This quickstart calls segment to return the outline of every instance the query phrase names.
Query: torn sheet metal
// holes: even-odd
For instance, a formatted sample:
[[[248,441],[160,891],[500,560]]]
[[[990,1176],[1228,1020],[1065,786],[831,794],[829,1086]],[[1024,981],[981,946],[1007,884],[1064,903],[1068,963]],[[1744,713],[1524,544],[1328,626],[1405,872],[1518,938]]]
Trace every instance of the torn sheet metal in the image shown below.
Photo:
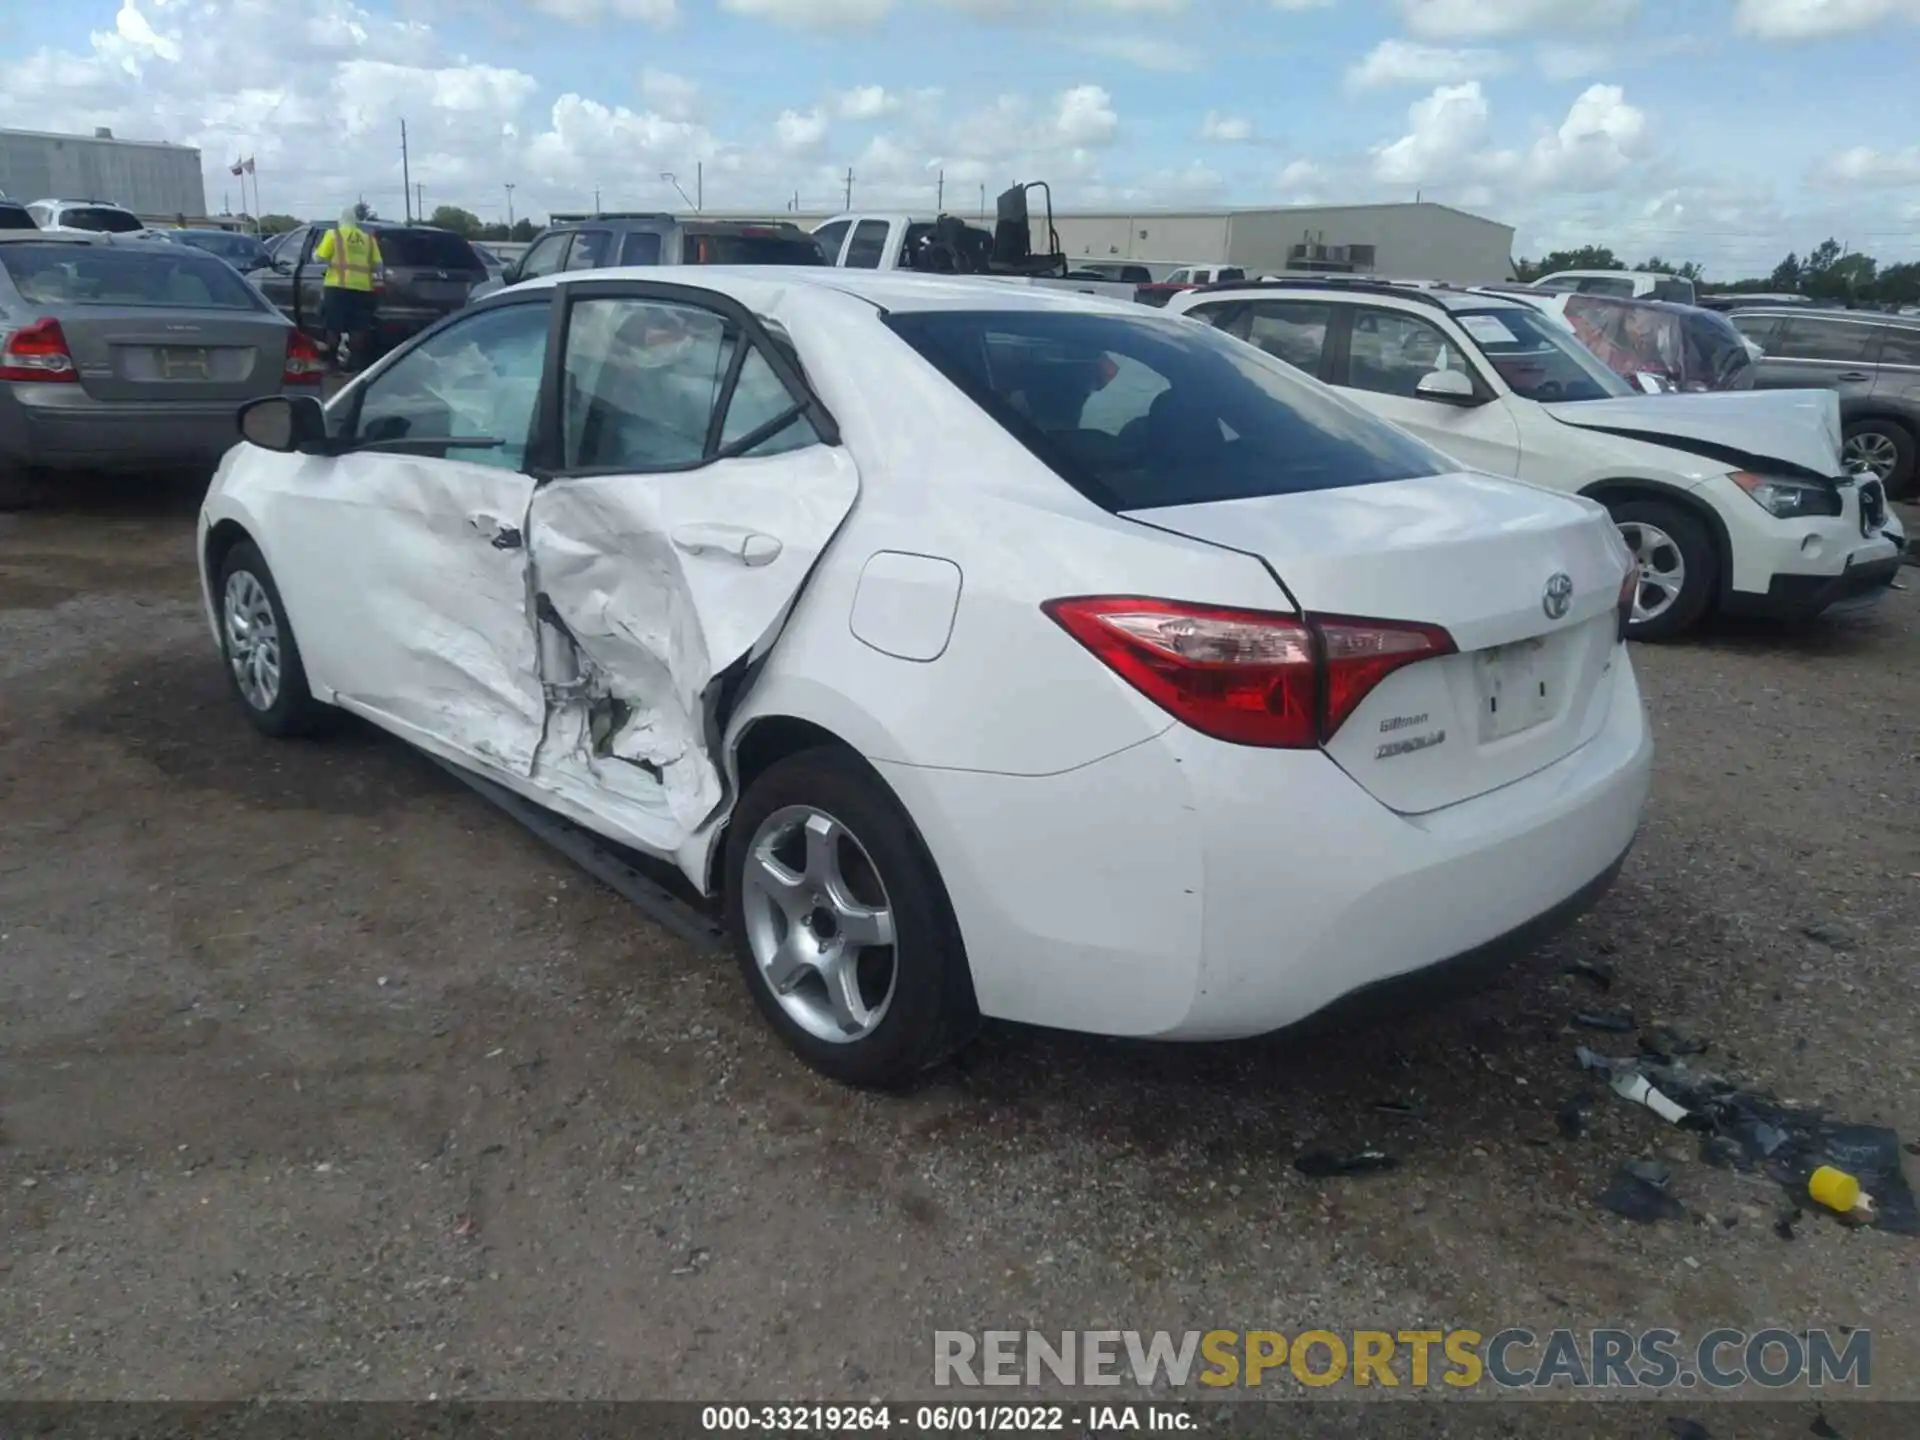
[[[817,445],[775,456],[723,461],[693,472],[571,478],[548,485],[535,494],[526,525],[534,588],[570,638],[578,660],[578,679],[552,687],[547,739],[538,762],[561,782],[582,781],[668,815],[683,839],[710,818],[725,794],[709,734],[707,697],[716,675],[770,643],[815,562],[850,510],[858,491],[857,471],[844,449]]]

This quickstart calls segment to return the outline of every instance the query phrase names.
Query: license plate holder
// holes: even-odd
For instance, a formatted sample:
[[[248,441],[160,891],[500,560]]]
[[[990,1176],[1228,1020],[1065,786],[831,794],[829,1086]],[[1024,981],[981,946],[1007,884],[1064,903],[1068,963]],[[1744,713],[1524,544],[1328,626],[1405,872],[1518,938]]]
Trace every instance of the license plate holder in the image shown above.
[[[210,353],[206,347],[186,347],[164,346],[155,349],[155,361],[163,380],[211,380]]]
[[[1479,739],[1482,744],[1507,739],[1548,721],[1559,704],[1545,640],[1530,639],[1477,652],[1474,660],[1479,699]]]

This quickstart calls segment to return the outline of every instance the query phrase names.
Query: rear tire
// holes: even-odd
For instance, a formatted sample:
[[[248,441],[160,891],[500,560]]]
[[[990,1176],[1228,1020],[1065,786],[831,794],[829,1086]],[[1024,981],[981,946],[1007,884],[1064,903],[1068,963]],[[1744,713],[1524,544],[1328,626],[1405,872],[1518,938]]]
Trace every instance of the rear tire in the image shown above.
[[[1608,507],[1628,547],[1643,566],[1642,585],[1627,632],[1629,640],[1662,641],[1678,635],[1694,626],[1707,612],[1717,591],[1719,566],[1715,549],[1704,525],[1681,508],[1662,501],[1635,499],[1611,503]]]
[[[296,638],[273,579],[261,553],[251,541],[242,540],[229,549],[221,566],[216,597],[222,653],[228,680],[247,717],[257,730],[271,738],[291,738],[317,733],[334,713],[311,694]]]
[[[1844,448],[1849,470],[1858,465],[1874,470],[1881,480],[1889,498],[1907,500],[1914,492],[1916,446],[1914,437],[1902,425],[1886,420],[1865,420],[1846,426]]]
[[[725,917],[748,988],[767,1022],[810,1067],[839,1082],[867,1088],[901,1089],[970,1040],[980,1024],[962,943],[936,868],[908,817],[877,775],[849,750],[827,747],[806,750],[774,763],[749,786],[729,824],[725,857]]]

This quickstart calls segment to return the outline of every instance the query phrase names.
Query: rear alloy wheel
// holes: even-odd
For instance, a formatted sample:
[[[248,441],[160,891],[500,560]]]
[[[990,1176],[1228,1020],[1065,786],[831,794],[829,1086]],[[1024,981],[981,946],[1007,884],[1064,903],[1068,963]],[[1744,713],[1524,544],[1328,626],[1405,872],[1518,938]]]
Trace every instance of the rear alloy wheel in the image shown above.
[[[1913,437],[1902,427],[1887,421],[1867,420],[1847,426],[1843,448],[1843,462],[1848,473],[1866,470],[1880,480],[1891,498],[1906,498],[1912,488],[1915,474],[1915,443]]]
[[[219,577],[219,625],[223,655],[232,687],[251,723],[263,733],[277,739],[310,734],[322,726],[332,712],[311,696],[297,644],[273,580],[258,549],[250,542],[240,542],[227,553]]]
[[[899,1088],[968,1040],[978,1020],[960,941],[935,869],[917,834],[881,780],[848,751],[816,748],[778,761],[752,783],[730,823],[726,850],[727,918],[746,981],[762,1013],[796,1053],[818,1071],[847,1084]]]
[[[1609,506],[1621,535],[1642,570],[1627,634],[1629,638],[1652,641],[1667,639],[1692,627],[1708,609],[1717,579],[1717,563],[1710,540],[1699,522],[1679,508],[1657,501],[1632,500]]]

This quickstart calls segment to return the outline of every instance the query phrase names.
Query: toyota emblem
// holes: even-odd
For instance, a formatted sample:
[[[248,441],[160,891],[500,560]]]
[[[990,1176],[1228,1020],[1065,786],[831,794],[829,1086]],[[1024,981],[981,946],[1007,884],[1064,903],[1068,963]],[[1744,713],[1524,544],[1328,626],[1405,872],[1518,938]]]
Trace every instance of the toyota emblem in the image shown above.
[[[1544,613],[1549,619],[1556,620],[1563,619],[1570,609],[1574,586],[1570,576],[1563,572],[1557,572],[1549,578],[1544,589],[1542,605]]]

